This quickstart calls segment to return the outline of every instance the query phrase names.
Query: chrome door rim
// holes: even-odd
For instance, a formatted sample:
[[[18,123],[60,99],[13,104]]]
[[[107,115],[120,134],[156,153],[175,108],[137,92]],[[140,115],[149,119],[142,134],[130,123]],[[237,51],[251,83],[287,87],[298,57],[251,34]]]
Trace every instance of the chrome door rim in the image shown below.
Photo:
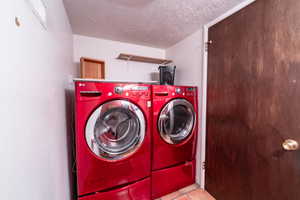
[[[145,137],[146,129],[146,121],[143,113],[139,107],[132,103],[126,100],[112,100],[101,105],[92,113],[87,122],[85,132],[85,138],[90,150],[98,157],[109,161],[113,161],[123,159],[130,156],[137,151],[143,142]],[[95,126],[103,111],[104,110],[113,109],[116,108],[123,108],[128,109],[128,112],[132,112],[136,117],[139,123],[138,136],[128,144],[126,148],[121,151],[117,152],[109,151],[103,147],[95,137]]]
[[[196,117],[193,105],[191,103],[184,99],[174,99],[165,105],[160,114],[158,120],[158,127],[159,133],[163,140],[168,143],[171,144],[178,144],[183,142],[187,139],[188,139],[191,134],[192,134],[195,124]],[[181,135],[180,139],[179,140],[175,140],[170,134],[165,132],[164,129],[164,124],[167,118],[167,114],[176,106],[179,106],[177,105],[181,105],[187,108],[187,111],[191,114],[192,118],[191,123],[188,124],[183,133],[179,133],[176,135],[177,137]]]

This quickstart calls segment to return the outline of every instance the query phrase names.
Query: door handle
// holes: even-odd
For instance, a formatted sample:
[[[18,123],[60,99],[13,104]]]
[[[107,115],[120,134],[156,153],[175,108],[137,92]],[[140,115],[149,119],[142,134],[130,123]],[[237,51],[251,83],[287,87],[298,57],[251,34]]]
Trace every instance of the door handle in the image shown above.
[[[284,141],[282,145],[283,149],[287,151],[294,151],[299,149],[299,145],[297,141],[290,139],[288,139]]]
[[[155,92],[154,94],[157,96],[168,96],[168,92]]]
[[[101,96],[102,93],[99,91],[80,91],[80,95],[84,97],[97,97]]]

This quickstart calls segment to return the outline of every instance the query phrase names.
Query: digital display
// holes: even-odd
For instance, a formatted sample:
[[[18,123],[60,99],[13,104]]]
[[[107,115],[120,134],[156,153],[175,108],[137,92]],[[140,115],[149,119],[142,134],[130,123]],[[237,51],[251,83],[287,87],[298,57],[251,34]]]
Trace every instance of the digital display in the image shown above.
[[[142,91],[148,90],[150,88],[146,86],[135,86],[131,88],[131,90]]]
[[[195,88],[187,88],[187,91],[195,91]]]

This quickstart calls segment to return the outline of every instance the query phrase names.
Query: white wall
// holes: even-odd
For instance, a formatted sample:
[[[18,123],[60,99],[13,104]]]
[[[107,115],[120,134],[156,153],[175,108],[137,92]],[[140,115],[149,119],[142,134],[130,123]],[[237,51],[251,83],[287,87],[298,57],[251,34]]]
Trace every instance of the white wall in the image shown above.
[[[172,59],[175,65],[177,66],[176,71],[176,84],[181,85],[196,85],[201,82],[202,74],[202,53],[203,43],[202,38],[204,30],[200,29],[194,33],[166,50],[166,59]]]
[[[72,35],[69,23],[61,0],[45,0],[49,16],[48,29],[45,30],[31,12],[24,0],[1,0],[0,23],[1,27],[0,38],[0,47],[1,63],[0,72],[1,76],[0,83],[0,114],[1,133],[0,146],[0,188],[1,200],[70,200],[69,159],[67,146],[66,107],[66,93],[65,89],[69,87],[68,81],[68,74],[76,75],[72,59]],[[21,26],[17,27],[14,22],[15,16],[19,17]]]
[[[77,35],[74,35],[74,61],[79,68],[80,57],[88,57],[106,61],[105,62],[106,64],[106,79],[119,80],[144,81],[158,80],[158,65],[154,64],[150,64],[138,62],[127,61],[121,60],[117,60],[116,57],[121,53],[133,54],[142,56],[160,58],[165,58],[165,50],[143,46],[126,43],[115,41],[100,39]]]
[[[204,155],[203,149],[201,147],[201,134],[200,130],[202,129],[201,118],[201,114],[203,110],[201,102],[203,94],[201,94],[202,90],[202,80],[203,76],[202,71],[203,62],[202,60],[204,47],[203,42],[203,30],[202,28],[197,31],[188,37],[171,47],[166,50],[166,59],[172,59],[177,67],[176,70],[176,76],[175,80],[176,84],[181,85],[193,85],[198,86],[198,90],[199,94],[198,96],[199,102],[199,133],[197,149],[197,176],[196,178],[198,183],[202,183],[201,185],[203,188],[203,174],[201,170],[201,160],[203,159]]]

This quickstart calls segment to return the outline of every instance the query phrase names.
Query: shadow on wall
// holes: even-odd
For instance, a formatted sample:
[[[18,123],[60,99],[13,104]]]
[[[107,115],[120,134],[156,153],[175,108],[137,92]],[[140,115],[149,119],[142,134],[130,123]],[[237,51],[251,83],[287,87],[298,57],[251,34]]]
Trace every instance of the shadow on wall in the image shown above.
[[[75,115],[74,111],[75,101],[74,90],[70,89],[65,89],[65,105],[66,111],[65,109],[66,117],[66,123],[67,127],[66,134],[67,147],[68,151],[68,165],[69,173],[70,195],[71,199],[69,200],[76,200],[77,194],[76,174],[75,155]]]
[[[76,68],[77,72],[77,73],[79,76],[75,78],[77,78],[81,77],[81,63],[79,62],[75,62],[74,64]]]
[[[150,80],[153,81],[159,81],[159,73],[157,72],[151,72],[150,76]]]
[[[183,76],[183,72],[184,73],[181,69],[182,68],[176,68],[176,71],[174,84],[177,85],[186,85],[186,82],[190,82],[191,78],[191,77],[187,75],[185,76]]]

